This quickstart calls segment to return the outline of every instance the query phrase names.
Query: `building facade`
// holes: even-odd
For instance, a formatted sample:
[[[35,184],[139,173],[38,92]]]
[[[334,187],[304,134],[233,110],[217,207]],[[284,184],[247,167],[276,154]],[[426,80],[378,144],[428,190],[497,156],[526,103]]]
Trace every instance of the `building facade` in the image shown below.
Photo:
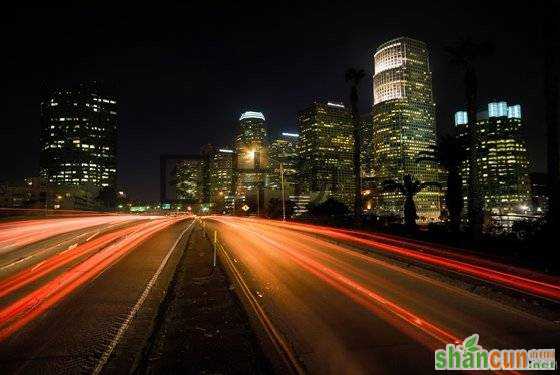
[[[378,47],[374,55],[374,65],[373,88],[374,103],[372,113],[373,132],[371,138],[372,174],[379,188],[379,195],[375,200],[377,205],[373,210],[380,215],[396,215],[401,216],[404,199],[400,193],[380,189],[385,180],[402,180],[403,176],[409,174],[421,182],[440,182],[440,172],[434,156],[434,152],[437,139],[435,120],[435,105],[432,92],[432,82],[427,46],[421,41],[402,37],[387,42]],[[418,216],[424,221],[437,220],[440,216],[442,195],[439,188],[429,186],[415,196]]]
[[[235,172],[234,168],[236,161],[236,154],[232,149],[226,148],[221,148],[214,151],[210,158],[209,173],[210,179],[211,203],[214,212],[227,213],[231,212],[232,208],[229,203],[234,196],[236,186],[235,185]]]
[[[282,190],[282,181],[281,174],[283,174],[285,192],[286,196],[293,195],[295,191],[298,159],[298,141],[299,135],[296,133],[282,132],[280,137],[276,138],[271,144],[269,154],[269,188],[273,190]]]
[[[530,195],[531,187],[528,173],[529,167],[527,152],[525,143],[520,132],[522,125],[521,105],[508,105],[505,101],[489,103],[487,109],[477,113],[477,131],[480,141],[477,161],[479,165],[481,190],[484,197],[484,208],[487,213],[494,216],[502,216],[514,213],[522,213],[530,203]],[[460,111],[455,113],[455,124],[458,136],[466,140],[468,128],[468,116],[466,111]],[[464,198],[468,193],[468,185],[469,161],[465,160],[462,167],[462,177],[464,189]]]
[[[342,103],[330,102],[315,102],[308,108],[299,112],[297,118],[299,137],[299,181],[303,194],[312,194],[318,202],[330,196],[345,203],[349,208],[353,208],[354,196],[353,147],[354,141],[352,120],[349,112]]]
[[[41,174],[50,184],[65,185],[74,185],[91,184],[98,187],[115,187],[117,172],[117,101],[115,96],[100,85],[94,83],[77,85],[71,88],[54,90],[45,95],[41,104],[41,153],[40,158]]]
[[[236,166],[235,167],[236,177],[236,185],[235,198],[242,205],[249,201],[250,212],[260,212],[261,204],[264,198],[264,189],[268,183],[268,156],[269,148],[265,118],[262,112],[246,111],[240,116],[235,141]]]
[[[184,172],[181,170],[187,168],[196,164],[200,164],[200,169],[202,166],[202,156],[197,154],[165,154],[160,156],[160,202],[172,204],[181,203],[185,196],[190,196],[193,200],[193,196],[200,197],[202,193],[200,192],[198,181],[203,177],[197,178],[193,178],[191,182],[182,183],[179,177],[183,176],[193,175],[193,172]],[[194,194],[191,187],[191,193],[186,192],[188,185],[196,185],[198,191]],[[200,171],[202,174],[202,169]]]
[[[190,204],[199,204],[204,203],[206,193],[205,188],[208,184],[205,178],[206,174],[205,158],[201,155],[193,155],[184,158],[177,163],[174,171],[176,195],[177,201]]]
[[[210,145],[206,145],[201,149],[201,154],[181,155],[161,155],[161,204],[189,204],[193,210],[203,212],[218,212],[223,213],[228,200],[233,194],[235,190],[235,162],[236,156],[233,150],[228,148],[217,149]]]
[[[22,183],[0,183],[0,207],[19,209],[42,209],[46,212],[60,210],[87,210],[89,211],[98,210],[102,208],[98,199],[99,192],[99,188],[90,183],[86,183],[78,185],[57,185],[47,184],[43,178],[39,177],[26,178]]]
[[[548,177],[546,173],[540,173],[534,172],[529,174],[529,178],[531,187],[531,207],[532,211],[539,215],[543,215],[547,212],[548,208],[548,192],[547,177]]]

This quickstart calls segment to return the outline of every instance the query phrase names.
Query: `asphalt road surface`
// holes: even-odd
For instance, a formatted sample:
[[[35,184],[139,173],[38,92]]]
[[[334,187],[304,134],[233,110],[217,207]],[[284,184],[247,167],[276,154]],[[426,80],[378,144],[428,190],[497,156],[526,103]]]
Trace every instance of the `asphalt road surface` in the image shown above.
[[[477,333],[484,348],[555,348],[560,341],[559,323],[537,317],[449,284],[394,259],[395,255],[441,268],[453,275],[464,274],[525,293],[555,301],[560,287],[557,279],[502,265],[493,261],[397,238],[293,223],[226,217],[211,217],[203,220],[211,239],[215,230],[219,254],[253,322],[262,324],[261,338],[267,334],[279,356],[295,371],[326,374],[393,373],[428,373],[434,369],[434,350]],[[165,292],[196,220],[183,217],[98,216],[0,223],[0,373],[128,373],[137,367]],[[358,248],[375,249],[375,256]]]
[[[180,256],[179,248],[184,245],[193,223],[193,219],[132,216],[101,216],[0,223],[0,373],[126,373],[133,368],[144,345],[162,297]]]
[[[357,251],[343,242],[334,242],[317,234],[328,236],[319,229],[294,224],[286,225],[273,221],[223,217],[207,219],[207,230],[216,231],[222,258],[233,267],[246,287],[247,299],[256,301],[255,311],[262,311],[262,321],[268,322],[282,349],[289,351],[297,370],[312,373],[428,373],[434,371],[434,349],[444,348],[447,343],[459,342],[477,332],[480,336],[479,344],[488,349],[530,348],[555,348],[560,342],[560,325],[528,314],[421,274],[397,263]],[[548,287],[553,289],[559,286],[548,279]],[[492,271],[491,265],[481,262],[487,272]],[[379,243],[379,251],[387,251],[383,244]],[[469,259],[462,259],[463,265]]]

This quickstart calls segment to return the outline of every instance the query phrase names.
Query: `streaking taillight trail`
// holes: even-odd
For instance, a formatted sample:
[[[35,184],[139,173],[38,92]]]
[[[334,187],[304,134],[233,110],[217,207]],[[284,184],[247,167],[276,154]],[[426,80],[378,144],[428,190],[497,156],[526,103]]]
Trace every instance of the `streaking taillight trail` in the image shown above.
[[[428,249],[426,245],[421,245],[391,238],[387,238],[368,233],[306,224],[269,221],[273,225],[280,226],[297,230],[326,236],[333,239],[376,249],[392,254],[450,270],[456,272],[532,294],[554,300],[560,300],[560,282],[555,278],[529,271],[512,267],[508,267],[471,255],[453,254],[444,249],[438,249],[435,245]],[[430,253],[424,250],[430,250],[447,256]],[[399,240],[400,245],[393,244]]]
[[[80,256],[90,251],[97,250],[94,254],[67,270],[0,310],[0,341],[4,340],[73,292],[78,288],[96,277],[106,269],[147,239],[156,233],[176,223],[183,219],[166,219],[151,221],[140,226],[140,228],[134,227],[118,232],[123,239],[111,244],[116,238],[111,234],[77,247],[68,252],[68,256],[61,255],[43,268],[40,266],[31,271],[25,271],[4,282],[10,286],[12,292],[35,279],[42,277],[46,272],[56,269],[69,262],[71,258]],[[35,270],[38,274],[34,275]]]

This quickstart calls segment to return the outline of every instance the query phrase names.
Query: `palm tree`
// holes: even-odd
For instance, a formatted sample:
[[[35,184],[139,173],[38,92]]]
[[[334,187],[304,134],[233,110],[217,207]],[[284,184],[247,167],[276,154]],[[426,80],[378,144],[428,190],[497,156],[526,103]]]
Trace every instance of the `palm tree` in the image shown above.
[[[449,218],[451,225],[452,231],[459,231],[461,219],[461,214],[463,207],[462,180],[461,175],[461,162],[467,158],[467,153],[463,143],[458,137],[451,135],[446,135],[439,138],[436,150],[436,157],[440,164],[447,172],[447,189],[445,198],[445,202],[449,213]]]
[[[405,226],[410,232],[414,232],[416,229],[416,220],[418,217],[414,200],[414,196],[426,187],[435,185],[439,186],[439,184],[435,182],[421,182],[413,178],[410,174],[403,175],[403,181],[401,182],[390,180],[384,181],[383,186],[383,190],[388,191],[398,191],[405,197],[403,208]]]
[[[466,94],[468,123],[467,127],[468,131],[468,146],[469,150],[468,159],[469,163],[468,188],[468,196],[467,203],[469,224],[471,229],[472,235],[475,241],[479,240],[482,234],[483,218],[483,199],[479,184],[480,170],[477,162],[479,158],[479,148],[480,138],[476,129],[476,113],[478,84],[476,66],[478,60],[491,54],[493,50],[493,46],[489,43],[477,43],[468,38],[459,40],[455,45],[447,47],[446,51],[450,57],[451,63],[461,68],[464,72],[465,96]]]
[[[354,195],[354,216],[356,223],[359,223],[363,209],[362,205],[361,178],[361,162],[360,158],[361,152],[361,130],[360,117],[358,107],[358,88],[361,81],[364,77],[365,73],[363,69],[348,68],[345,75],[346,82],[350,84],[350,93],[351,113],[353,121],[354,149],[353,156],[355,188]]]

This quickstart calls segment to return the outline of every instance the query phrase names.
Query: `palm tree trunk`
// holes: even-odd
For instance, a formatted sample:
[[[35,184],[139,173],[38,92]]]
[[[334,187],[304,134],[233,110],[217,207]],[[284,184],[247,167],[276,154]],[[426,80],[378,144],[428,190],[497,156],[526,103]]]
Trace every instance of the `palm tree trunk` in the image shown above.
[[[355,186],[354,195],[354,217],[357,225],[359,224],[362,214],[363,207],[362,203],[361,178],[361,127],[359,114],[357,106],[357,100],[352,100],[351,106],[352,108],[353,125],[354,145],[353,159],[354,169],[354,182]]]
[[[474,241],[479,241],[482,235],[483,219],[483,207],[482,196],[480,186],[480,174],[478,162],[479,158],[479,151],[480,137],[476,128],[476,121],[477,79],[476,72],[472,66],[467,70],[465,78],[468,118],[469,169],[468,180],[468,193],[467,202],[469,223],[472,237]]]
[[[461,218],[461,213],[463,204],[462,193],[462,183],[458,167],[455,167],[448,172],[447,189],[446,202],[449,213],[449,218],[451,226],[451,230],[454,232],[458,232],[460,230]]]
[[[406,195],[405,198],[404,207],[403,212],[404,210],[404,218],[406,230],[410,233],[414,233],[417,228],[416,223],[417,213],[415,203],[413,199],[414,195]]]

